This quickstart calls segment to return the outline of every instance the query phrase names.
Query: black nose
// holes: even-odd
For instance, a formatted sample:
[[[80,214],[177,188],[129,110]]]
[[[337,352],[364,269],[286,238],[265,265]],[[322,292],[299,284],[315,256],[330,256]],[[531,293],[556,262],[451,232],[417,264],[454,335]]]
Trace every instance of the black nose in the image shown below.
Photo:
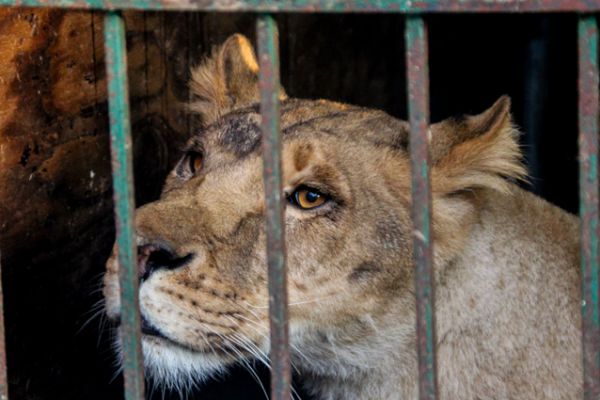
[[[141,282],[147,279],[152,275],[152,273],[160,269],[168,269],[170,270],[184,266],[192,259],[193,254],[190,253],[184,256],[179,256],[174,252],[164,246],[154,245],[144,245],[138,247],[138,256],[137,260],[139,277]]]

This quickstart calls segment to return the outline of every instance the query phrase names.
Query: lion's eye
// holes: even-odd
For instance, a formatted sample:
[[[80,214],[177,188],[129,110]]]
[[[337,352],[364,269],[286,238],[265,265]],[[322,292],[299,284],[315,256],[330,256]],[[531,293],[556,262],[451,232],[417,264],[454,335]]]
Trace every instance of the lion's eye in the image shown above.
[[[318,207],[322,205],[327,201],[327,197],[321,193],[316,190],[308,188],[300,188],[293,192],[289,200],[296,206],[302,209],[312,209]]]
[[[189,168],[192,174],[194,174],[198,172],[202,169],[203,163],[203,158],[201,153],[195,152],[190,152],[188,155],[188,162]]]

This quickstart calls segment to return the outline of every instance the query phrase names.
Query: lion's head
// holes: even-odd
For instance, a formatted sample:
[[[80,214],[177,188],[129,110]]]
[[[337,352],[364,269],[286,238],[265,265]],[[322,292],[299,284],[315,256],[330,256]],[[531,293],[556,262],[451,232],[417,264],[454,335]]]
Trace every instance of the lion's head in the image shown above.
[[[161,198],[136,210],[136,220],[144,358],[151,373],[168,380],[198,379],[231,364],[253,358],[266,360],[269,349],[267,277],[260,122],[257,63],[251,46],[246,38],[235,34],[194,71],[191,86],[198,99],[191,107],[202,117],[203,127],[189,142],[184,155],[168,177]],[[412,259],[413,230],[410,215],[409,129],[407,123],[379,111],[322,100],[289,99],[282,90],[281,118],[284,183],[290,326],[293,361],[302,369],[320,373],[350,374],[372,366],[371,358],[397,357],[398,345],[412,349],[414,337],[414,307]],[[436,264],[443,265],[458,252],[477,214],[480,190],[510,191],[504,177],[523,177],[519,151],[510,119],[508,99],[502,98],[483,114],[431,124],[433,219]],[[104,291],[108,317],[119,319],[118,266],[114,253],[107,263]],[[407,369],[415,363],[408,356]],[[331,361],[340,366],[332,372]]]

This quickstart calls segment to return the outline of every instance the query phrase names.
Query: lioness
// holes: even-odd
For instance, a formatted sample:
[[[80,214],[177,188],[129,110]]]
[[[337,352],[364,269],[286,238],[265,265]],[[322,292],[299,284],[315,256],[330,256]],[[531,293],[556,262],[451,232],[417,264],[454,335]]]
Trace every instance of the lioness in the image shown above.
[[[284,189],[288,202],[285,210],[292,361],[307,389],[320,399],[415,399],[418,395],[413,281],[411,205],[407,123],[379,111],[329,101],[291,99],[281,90],[281,123],[283,135]],[[483,113],[430,125],[437,336],[440,398],[449,399],[575,399],[582,394],[578,259],[578,219],[509,182],[526,177],[507,98],[503,97]],[[161,198],[136,210],[136,220],[144,355],[147,368],[157,379],[170,383],[200,380],[231,365],[255,358],[265,360],[269,349],[267,283],[258,80],[258,65],[250,42],[241,35],[232,36],[193,72],[191,87],[198,99],[191,105],[205,125],[189,142],[186,153],[167,179]],[[107,315],[117,321],[119,314],[118,266],[114,254],[107,262],[104,291]]]

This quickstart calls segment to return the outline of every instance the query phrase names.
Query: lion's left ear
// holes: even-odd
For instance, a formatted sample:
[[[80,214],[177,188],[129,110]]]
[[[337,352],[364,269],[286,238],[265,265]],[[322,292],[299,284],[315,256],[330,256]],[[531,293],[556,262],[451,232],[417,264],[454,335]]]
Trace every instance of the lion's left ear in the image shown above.
[[[522,157],[518,142],[518,131],[513,127],[510,112],[510,100],[506,95],[499,99],[488,109],[482,113],[474,116],[467,116],[461,119],[450,119],[431,125],[431,138],[430,151],[432,162],[432,189],[439,193],[453,193],[482,188],[488,188],[501,191],[507,191],[509,187],[505,178],[525,179],[526,171],[521,161]]]
[[[213,49],[212,54],[197,67],[192,70],[191,76],[190,87],[195,98],[190,105],[190,109],[200,114],[204,125],[209,125],[222,116],[236,109],[242,108],[259,102],[258,74],[259,68],[253,47],[248,39],[244,35],[236,34],[231,36],[220,46]],[[281,98],[286,97],[282,89]]]

